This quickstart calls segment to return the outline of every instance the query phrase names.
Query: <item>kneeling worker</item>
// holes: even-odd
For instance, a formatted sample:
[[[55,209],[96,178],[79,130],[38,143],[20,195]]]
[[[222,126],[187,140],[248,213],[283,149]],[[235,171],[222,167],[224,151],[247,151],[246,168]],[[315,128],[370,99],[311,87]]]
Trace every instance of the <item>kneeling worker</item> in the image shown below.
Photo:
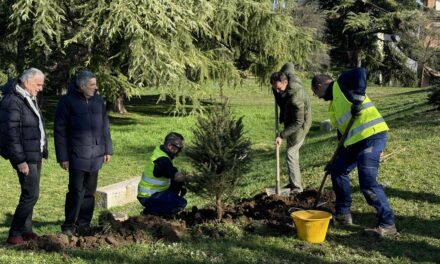
[[[184,146],[184,139],[182,135],[175,132],[170,132],[165,138],[163,145],[155,148],[146,165],[138,187],[138,199],[145,208],[143,214],[161,215],[173,215],[183,210],[188,202],[182,197],[186,194],[185,182],[188,178],[176,169],[173,165],[172,161],[182,150]]]

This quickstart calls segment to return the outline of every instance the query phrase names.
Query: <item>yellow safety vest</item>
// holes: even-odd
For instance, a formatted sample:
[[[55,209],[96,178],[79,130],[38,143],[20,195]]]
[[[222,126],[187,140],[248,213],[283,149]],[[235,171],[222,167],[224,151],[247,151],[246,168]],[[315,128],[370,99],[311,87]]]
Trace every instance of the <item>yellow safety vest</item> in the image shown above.
[[[389,129],[383,118],[377,109],[370,100],[367,95],[362,103],[362,109],[359,115],[355,117],[355,120],[344,142],[345,147],[351,145],[378,133],[389,130]],[[351,117],[351,108],[352,104],[345,96],[341,90],[339,85],[336,80],[333,84],[333,99],[330,104],[328,110],[331,121],[341,134],[344,133]]]
[[[168,177],[157,177],[153,175],[154,165],[154,161],[159,158],[164,157],[169,158],[167,154],[158,147],[156,147],[151,155],[149,160],[146,165],[142,176],[140,181],[138,185],[138,197],[144,198],[148,197],[157,192],[163,191],[168,189],[170,185],[171,181]]]

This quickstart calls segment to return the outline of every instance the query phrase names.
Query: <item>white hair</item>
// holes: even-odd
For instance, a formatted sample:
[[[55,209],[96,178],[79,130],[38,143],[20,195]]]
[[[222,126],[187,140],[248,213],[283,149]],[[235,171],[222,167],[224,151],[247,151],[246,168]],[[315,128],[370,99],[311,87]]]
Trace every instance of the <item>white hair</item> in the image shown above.
[[[20,79],[21,83],[22,83],[27,80],[34,78],[37,75],[43,76],[44,79],[44,73],[40,70],[36,68],[30,68],[26,70],[22,73],[22,74],[19,79]]]

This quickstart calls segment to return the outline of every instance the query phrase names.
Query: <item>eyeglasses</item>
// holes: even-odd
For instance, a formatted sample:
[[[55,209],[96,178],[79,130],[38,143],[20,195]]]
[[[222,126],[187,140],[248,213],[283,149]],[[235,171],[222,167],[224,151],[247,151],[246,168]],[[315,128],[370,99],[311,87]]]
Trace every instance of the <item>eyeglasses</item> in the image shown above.
[[[178,149],[179,152],[182,151],[183,147],[183,145],[181,146],[179,146],[175,144],[170,144],[173,146]]]

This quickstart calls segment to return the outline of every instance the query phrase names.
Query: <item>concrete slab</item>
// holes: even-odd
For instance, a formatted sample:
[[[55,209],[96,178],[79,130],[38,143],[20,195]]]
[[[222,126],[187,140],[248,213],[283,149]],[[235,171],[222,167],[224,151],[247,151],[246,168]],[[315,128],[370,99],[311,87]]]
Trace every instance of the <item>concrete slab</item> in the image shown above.
[[[331,119],[327,119],[320,122],[320,130],[325,132],[329,132],[333,130],[333,126],[330,120]]]
[[[98,188],[95,197],[95,201],[96,207],[101,208],[108,209],[112,207],[124,205],[132,202],[137,201],[137,187],[140,180],[140,176],[121,182]]]

